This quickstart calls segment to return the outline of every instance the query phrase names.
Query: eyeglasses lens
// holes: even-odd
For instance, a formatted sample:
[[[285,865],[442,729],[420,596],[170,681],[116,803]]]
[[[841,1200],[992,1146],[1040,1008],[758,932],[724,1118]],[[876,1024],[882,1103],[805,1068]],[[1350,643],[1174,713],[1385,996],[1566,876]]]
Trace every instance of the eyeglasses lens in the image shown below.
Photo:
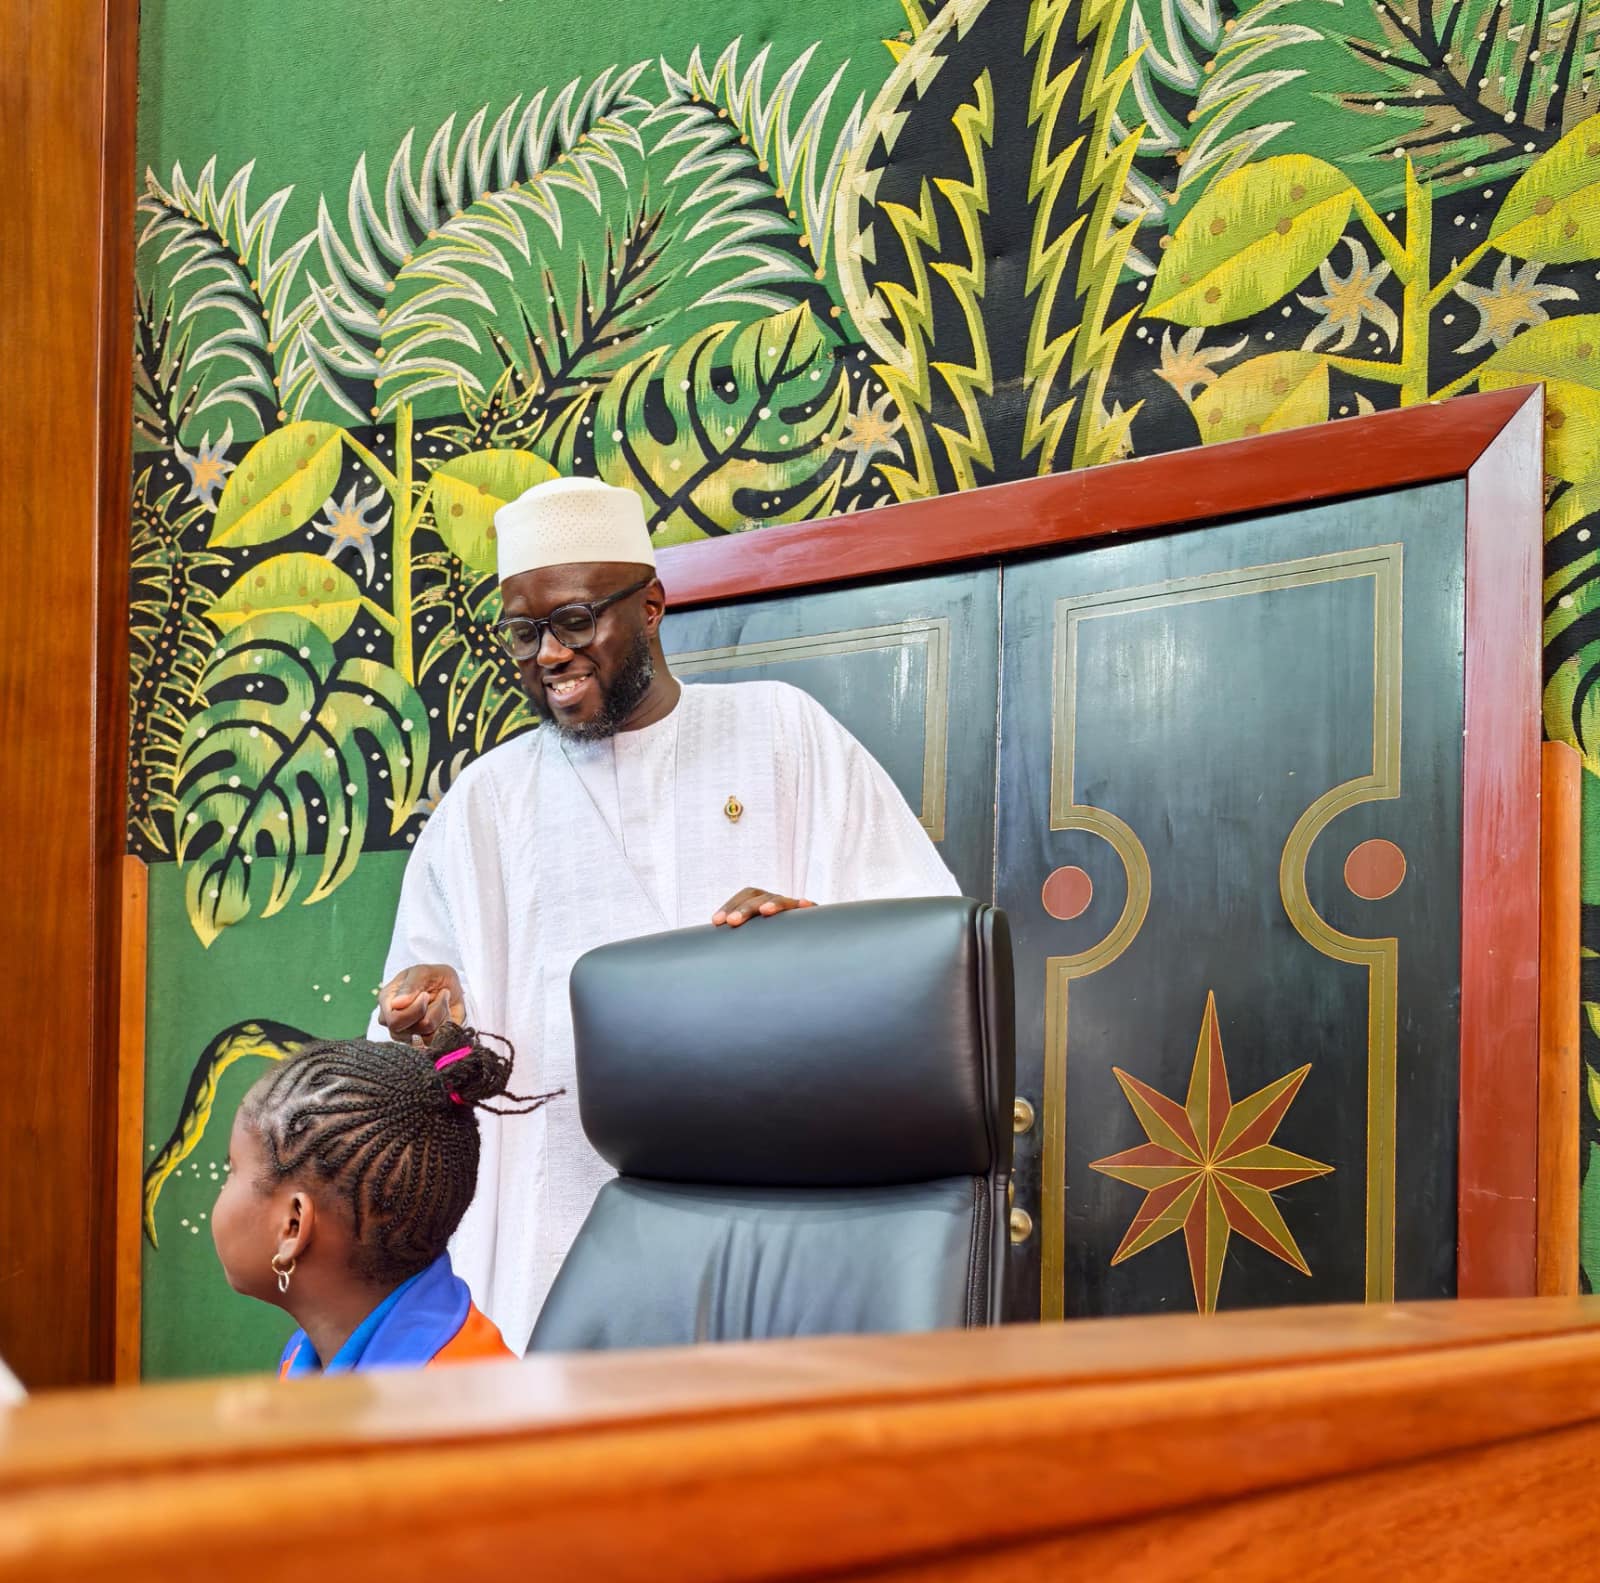
[[[556,642],[569,649],[580,649],[592,642],[596,633],[596,623],[590,611],[582,607],[564,607],[552,613],[547,622]],[[500,640],[515,659],[524,660],[535,657],[541,645],[541,624],[528,620],[514,620],[496,629]]]

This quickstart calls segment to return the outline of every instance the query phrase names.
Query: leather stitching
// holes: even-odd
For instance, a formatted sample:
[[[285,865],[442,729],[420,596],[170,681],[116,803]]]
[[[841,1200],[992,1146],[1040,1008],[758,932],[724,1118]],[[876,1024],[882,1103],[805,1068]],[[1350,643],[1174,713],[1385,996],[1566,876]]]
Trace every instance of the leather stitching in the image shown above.
[[[980,1289],[987,1286],[984,1254],[987,1249],[987,1230],[985,1209],[987,1202],[987,1180],[980,1177],[971,1181],[974,1198],[968,1263],[966,1328],[978,1328],[984,1323],[980,1305]]]

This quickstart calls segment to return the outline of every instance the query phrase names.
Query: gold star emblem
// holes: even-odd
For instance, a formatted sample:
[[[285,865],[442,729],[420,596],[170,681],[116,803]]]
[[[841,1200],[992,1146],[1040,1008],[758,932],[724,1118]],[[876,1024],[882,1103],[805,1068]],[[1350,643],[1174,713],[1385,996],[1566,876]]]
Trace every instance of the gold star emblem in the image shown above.
[[[1215,1312],[1229,1235],[1235,1231],[1307,1275],[1311,1273],[1272,1196],[1275,1190],[1330,1172],[1332,1167],[1272,1145],[1270,1140],[1311,1068],[1304,1066],[1235,1104],[1230,1095],[1214,998],[1209,992],[1185,1105],[1181,1106],[1119,1069],[1112,1069],[1149,1142],[1090,1164],[1092,1169],[1144,1190],[1147,1195],[1111,1261],[1114,1266],[1182,1229],[1197,1305],[1202,1312]]]

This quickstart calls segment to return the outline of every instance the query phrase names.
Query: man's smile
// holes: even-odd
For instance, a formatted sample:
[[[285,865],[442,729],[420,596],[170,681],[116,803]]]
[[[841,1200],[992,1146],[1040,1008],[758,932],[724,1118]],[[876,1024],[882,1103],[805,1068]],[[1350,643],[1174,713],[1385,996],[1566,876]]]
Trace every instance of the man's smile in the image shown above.
[[[543,681],[544,690],[551,704],[561,707],[570,707],[579,701],[593,679],[593,672],[585,672],[578,674],[564,674],[554,677],[546,677]]]

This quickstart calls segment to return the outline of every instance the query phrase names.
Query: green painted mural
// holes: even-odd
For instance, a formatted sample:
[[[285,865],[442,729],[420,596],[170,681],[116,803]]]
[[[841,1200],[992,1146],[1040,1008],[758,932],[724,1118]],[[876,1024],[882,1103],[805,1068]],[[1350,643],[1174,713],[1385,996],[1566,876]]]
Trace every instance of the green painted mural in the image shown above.
[[[464,762],[533,724],[510,666],[483,631],[496,606],[490,519],[495,505],[553,471],[591,473],[641,492],[658,543],[707,538],[1002,480],[1542,379],[1548,393],[1546,728],[1584,751],[1593,812],[1600,772],[1600,148],[1600,0],[866,0],[850,8],[756,0],[729,14],[630,0],[602,14],[497,0],[324,7],[302,0],[144,0],[137,275],[130,848],[154,866],[146,1216],[146,1367],[153,1374],[258,1366],[272,1340],[199,1254],[221,1134],[208,1123],[264,1058],[366,1020],[405,850]],[[1587,1156],[1600,1147],[1600,820],[1588,821],[1586,844]],[[1586,1280],[1600,1281],[1600,1164],[1585,1174]]]

